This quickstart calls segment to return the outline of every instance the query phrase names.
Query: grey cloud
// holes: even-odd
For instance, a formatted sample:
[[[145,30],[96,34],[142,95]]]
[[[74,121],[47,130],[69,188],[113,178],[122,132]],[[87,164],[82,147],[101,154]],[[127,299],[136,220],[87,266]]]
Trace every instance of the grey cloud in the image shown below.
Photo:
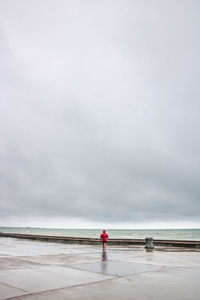
[[[93,221],[117,222],[173,220],[199,220],[200,206],[199,158],[200,146],[198,137],[199,127],[199,61],[200,42],[197,38],[199,25],[199,5],[197,1],[124,1],[17,1],[1,1],[1,57],[2,73],[1,77],[0,146],[1,167],[0,172],[1,207],[0,212],[2,218],[29,216],[34,219],[38,216],[52,217],[81,217]]]

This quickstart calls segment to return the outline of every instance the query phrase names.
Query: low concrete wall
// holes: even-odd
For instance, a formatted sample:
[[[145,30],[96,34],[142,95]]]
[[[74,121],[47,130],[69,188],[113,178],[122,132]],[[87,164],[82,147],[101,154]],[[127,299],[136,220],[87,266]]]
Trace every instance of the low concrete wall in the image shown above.
[[[36,235],[26,234],[8,233],[4,233],[0,232],[0,237],[10,237],[24,239],[38,240],[43,241],[63,243],[67,243],[90,244],[101,244],[101,243],[100,239],[94,238],[71,237],[58,236]],[[173,240],[154,240],[153,242],[155,246],[162,246],[179,247],[196,248],[200,248],[200,241],[195,241]],[[145,239],[114,239],[110,238],[109,241],[109,245],[120,245],[124,246],[131,245],[144,245],[146,244]]]

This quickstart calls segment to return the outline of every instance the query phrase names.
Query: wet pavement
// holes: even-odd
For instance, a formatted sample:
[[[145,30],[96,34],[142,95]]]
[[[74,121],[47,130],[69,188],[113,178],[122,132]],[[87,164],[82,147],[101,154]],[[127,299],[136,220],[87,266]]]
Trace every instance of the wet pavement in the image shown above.
[[[124,276],[131,275],[139,273],[143,273],[149,271],[159,270],[161,268],[158,266],[154,266],[146,264],[135,263],[131,262],[115,261],[100,261],[102,262],[90,263],[76,264],[72,267],[76,268],[93,272],[95,272],[108,275],[119,276]]]
[[[143,247],[120,247],[108,246],[106,252],[102,250],[100,246],[92,246],[72,244],[47,243],[45,242],[21,240],[12,238],[0,238],[0,299],[50,300],[53,299],[110,299],[136,299],[143,300],[150,299],[199,300],[200,288],[199,282],[200,274],[200,252],[169,252],[156,249],[151,253],[147,253]]]

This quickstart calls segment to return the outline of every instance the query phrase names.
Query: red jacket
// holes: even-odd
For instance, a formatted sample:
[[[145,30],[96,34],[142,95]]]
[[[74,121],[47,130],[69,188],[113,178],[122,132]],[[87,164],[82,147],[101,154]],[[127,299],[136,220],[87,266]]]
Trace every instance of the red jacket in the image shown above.
[[[103,232],[100,237],[102,240],[102,242],[107,242],[108,235],[104,229]]]

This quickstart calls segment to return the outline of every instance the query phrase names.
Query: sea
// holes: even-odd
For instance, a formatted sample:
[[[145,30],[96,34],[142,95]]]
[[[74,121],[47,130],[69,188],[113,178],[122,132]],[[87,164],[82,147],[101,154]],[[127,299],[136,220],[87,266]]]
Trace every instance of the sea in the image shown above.
[[[150,236],[156,239],[184,240],[195,240],[200,241],[200,229],[107,229],[107,232],[110,238],[139,239],[143,239]],[[68,229],[60,228],[62,229],[54,228],[43,228],[21,227],[0,227],[0,232],[9,233],[18,233],[31,234],[46,235],[55,236],[78,237],[89,237],[98,238],[103,230],[99,229]]]

